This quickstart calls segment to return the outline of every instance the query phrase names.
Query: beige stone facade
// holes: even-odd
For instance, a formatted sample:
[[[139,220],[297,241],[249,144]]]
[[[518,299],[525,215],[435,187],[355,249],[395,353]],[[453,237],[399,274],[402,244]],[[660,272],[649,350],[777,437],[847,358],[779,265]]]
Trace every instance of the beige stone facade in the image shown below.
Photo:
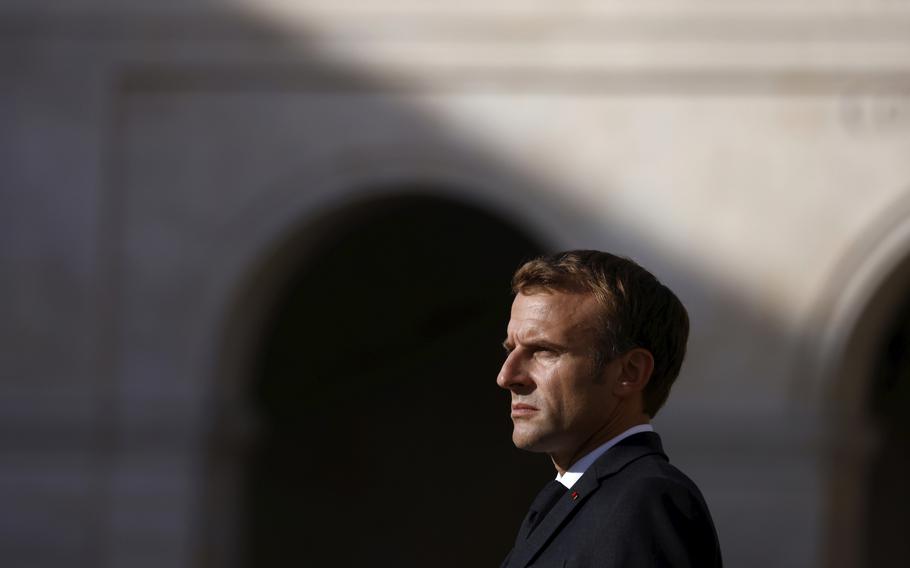
[[[0,394],[0,551],[5,566],[240,566],[232,556],[241,514],[231,503],[239,491],[228,464],[211,496],[211,436],[237,439],[256,418],[243,394],[255,327],[285,275],[297,267],[331,222],[356,223],[346,212],[357,203],[396,197],[398,188],[418,184],[425,195],[469,205],[515,225],[549,249],[588,247],[618,252],[638,260],[676,290],[691,311],[690,354],[670,403],[655,423],[674,459],[700,484],[711,506],[728,566],[861,567],[867,558],[868,464],[883,443],[867,400],[875,386],[875,364],[910,284],[910,4],[889,1],[737,2],[551,2],[282,1],[80,2],[7,2],[0,10],[0,142],[3,372]],[[273,260],[291,240],[300,244],[296,253]]]

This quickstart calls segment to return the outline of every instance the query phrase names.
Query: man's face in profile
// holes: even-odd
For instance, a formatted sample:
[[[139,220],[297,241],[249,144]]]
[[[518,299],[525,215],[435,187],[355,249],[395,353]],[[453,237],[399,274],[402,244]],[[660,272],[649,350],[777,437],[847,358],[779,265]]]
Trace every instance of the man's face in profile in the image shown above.
[[[512,440],[518,448],[569,457],[609,421],[617,406],[617,400],[612,391],[618,373],[616,364],[607,363],[597,368],[596,349],[599,304],[591,293],[540,292],[528,295],[519,293],[513,303],[505,345],[508,355],[497,378],[497,384],[511,392],[513,431]]]

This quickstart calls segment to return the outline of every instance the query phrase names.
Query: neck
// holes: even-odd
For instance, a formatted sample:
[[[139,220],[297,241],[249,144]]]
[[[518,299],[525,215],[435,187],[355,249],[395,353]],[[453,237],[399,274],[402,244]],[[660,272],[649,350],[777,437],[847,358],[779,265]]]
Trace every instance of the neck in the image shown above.
[[[549,455],[559,475],[564,475],[570,466],[598,447],[629,429],[635,426],[649,423],[649,418],[644,412],[612,421],[608,421],[579,444],[572,450],[564,452],[550,453]]]

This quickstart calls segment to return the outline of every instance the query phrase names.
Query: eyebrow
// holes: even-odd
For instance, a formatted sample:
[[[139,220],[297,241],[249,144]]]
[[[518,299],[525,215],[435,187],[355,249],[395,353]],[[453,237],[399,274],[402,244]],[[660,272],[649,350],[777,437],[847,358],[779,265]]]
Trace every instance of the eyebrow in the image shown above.
[[[568,347],[561,344],[546,340],[537,338],[533,338],[526,342],[526,345],[546,348],[564,352]],[[510,351],[515,347],[508,338],[502,342],[502,346],[506,351]]]

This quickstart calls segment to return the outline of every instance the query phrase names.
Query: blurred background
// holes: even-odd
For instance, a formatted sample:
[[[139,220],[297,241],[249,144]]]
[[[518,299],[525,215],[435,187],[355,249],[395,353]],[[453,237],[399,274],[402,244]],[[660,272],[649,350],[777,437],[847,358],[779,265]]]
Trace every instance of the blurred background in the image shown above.
[[[529,502],[553,471],[546,457],[518,452],[511,446],[507,395],[495,386],[510,303],[509,277],[521,261],[546,251],[593,247],[633,257],[675,290],[689,309],[693,327],[688,358],[667,406],[655,420],[671,459],[700,484],[712,511],[728,567],[828,567],[905,566],[910,552],[910,180],[910,4],[895,0],[561,2],[397,0],[120,0],[5,0],[0,6],[0,560],[4,567],[496,566],[509,549]]]

